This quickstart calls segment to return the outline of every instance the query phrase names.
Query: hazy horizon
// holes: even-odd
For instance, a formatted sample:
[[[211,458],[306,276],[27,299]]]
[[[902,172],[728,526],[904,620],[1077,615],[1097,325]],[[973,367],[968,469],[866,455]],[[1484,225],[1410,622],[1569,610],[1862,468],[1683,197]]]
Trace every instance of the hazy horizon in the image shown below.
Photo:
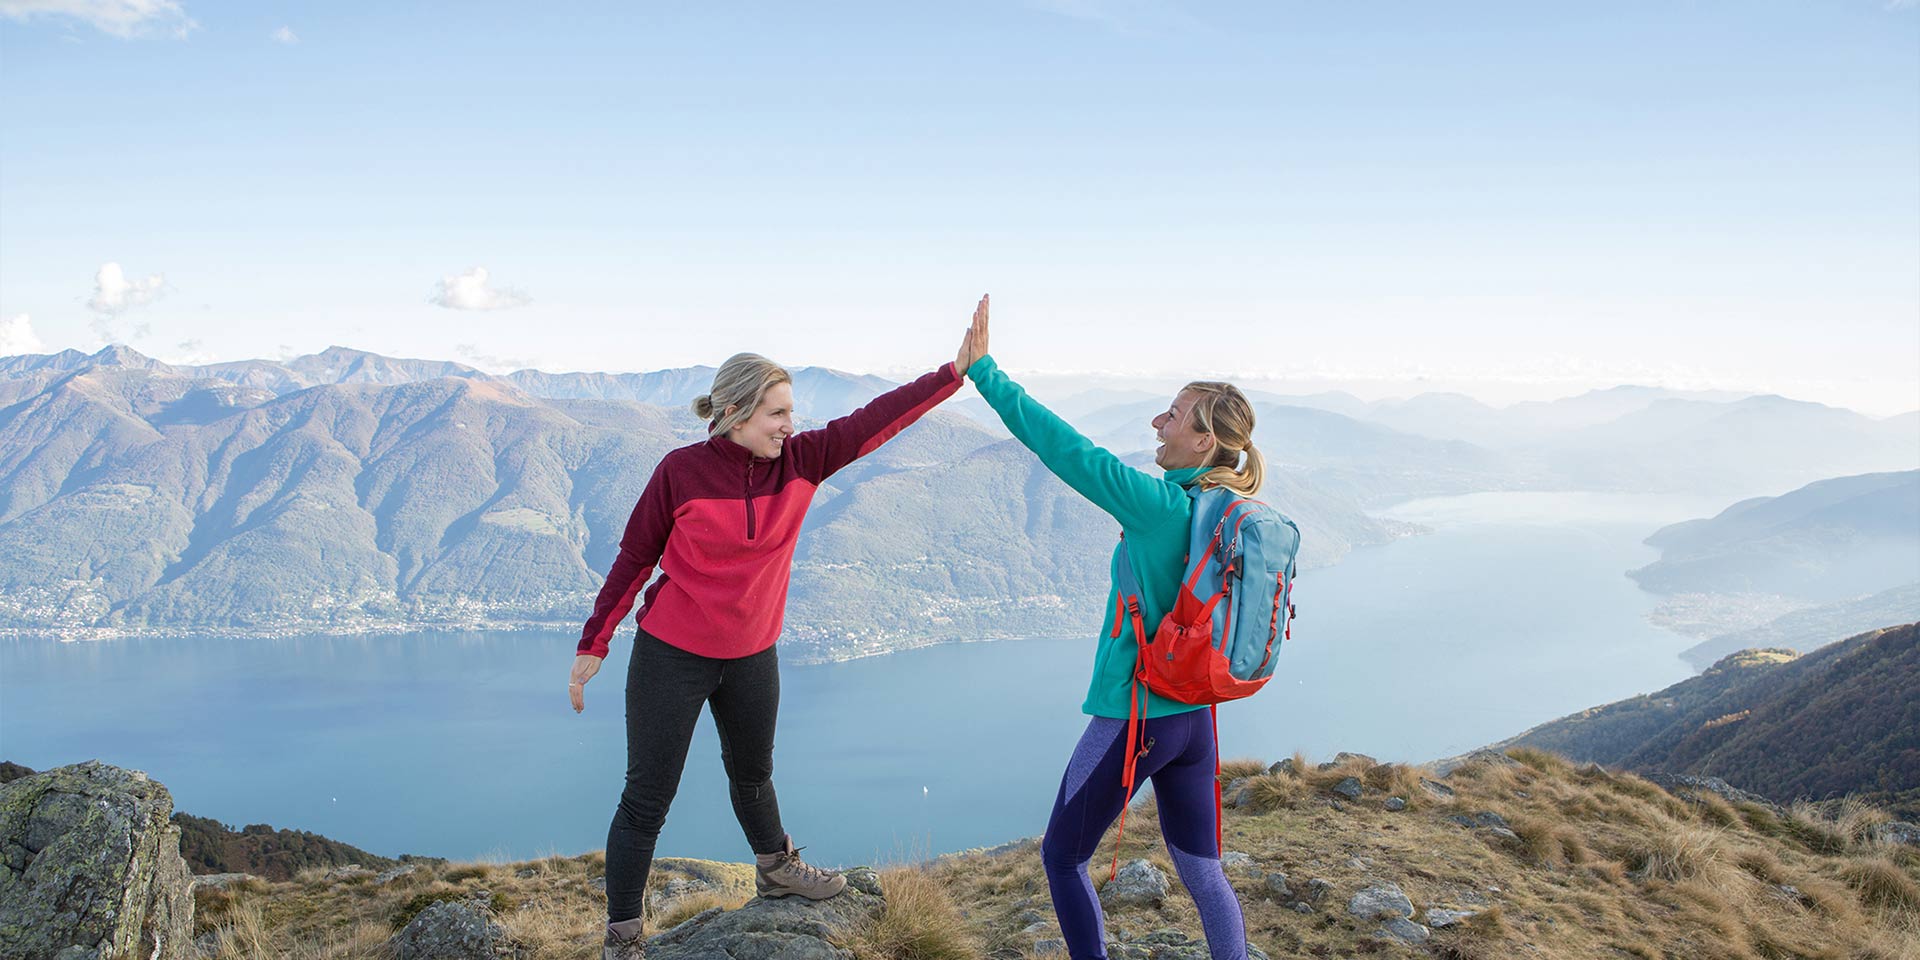
[[[1778,395],[1791,400],[1822,403],[1815,399],[1777,391],[1678,386],[1654,383],[1606,383],[1597,381],[1578,389],[1567,389],[1565,384],[1479,383],[1456,381],[1388,381],[1289,379],[1250,377],[1204,370],[1186,374],[1093,370],[1062,370],[1003,363],[1003,367],[1037,391],[1171,391],[1194,378],[1225,378],[1250,391],[1300,396],[1324,393],[1344,393],[1366,403],[1403,401],[1424,394],[1460,394],[1499,410],[1524,402],[1550,402],[1613,389],[1662,389],[1691,394],[1726,394],[1740,397]],[[154,357],[175,366],[202,366],[212,364],[252,362],[282,363],[338,347],[400,360],[458,363],[497,377],[527,371],[555,375],[578,374],[631,375],[694,367],[717,367],[723,356],[704,363],[636,369],[560,369],[552,367],[492,367],[463,358],[443,356],[394,356],[339,343],[309,353],[272,357],[243,357],[205,361],[171,361]],[[924,372],[924,368],[851,369],[831,364],[792,365],[817,367],[855,376],[875,376],[900,382]],[[1883,411],[1827,403],[1881,420],[1920,411],[1920,405]],[[118,345],[151,356],[133,344],[114,343],[86,353],[90,355]],[[0,359],[22,356],[51,356],[61,351],[50,350],[33,353],[0,355]]]

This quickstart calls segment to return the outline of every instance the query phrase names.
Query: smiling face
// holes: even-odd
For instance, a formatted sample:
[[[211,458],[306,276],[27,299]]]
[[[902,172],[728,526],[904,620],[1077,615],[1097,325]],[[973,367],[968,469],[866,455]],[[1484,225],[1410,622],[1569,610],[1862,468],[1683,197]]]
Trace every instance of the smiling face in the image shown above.
[[[1207,463],[1217,444],[1213,434],[1196,430],[1194,424],[1193,407],[1200,397],[1192,391],[1182,390],[1172,401],[1168,409],[1155,417],[1151,422],[1161,443],[1155,450],[1155,461],[1162,469],[1169,470],[1201,466]]]
[[[729,439],[759,457],[771,459],[780,457],[786,439],[794,433],[793,418],[793,393],[790,383],[781,382],[767,388],[759,404],[751,416],[731,428],[728,434]],[[731,412],[734,408],[728,407],[727,412]]]

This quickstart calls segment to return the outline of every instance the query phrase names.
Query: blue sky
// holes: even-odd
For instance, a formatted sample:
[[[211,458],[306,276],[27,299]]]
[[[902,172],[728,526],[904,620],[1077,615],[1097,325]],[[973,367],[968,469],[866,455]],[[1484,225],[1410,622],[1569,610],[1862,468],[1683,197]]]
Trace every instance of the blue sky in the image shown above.
[[[996,295],[996,354],[1011,369],[1265,378],[1374,396],[1456,388],[1498,403],[1624,382],[1769,391],[1886,414],[1920,407],[1920,11],[1912,2],[1175,4],[1137,0],[789,4],[209,3],[186,0],[0,0],[0,353],[96,347],[110,339],[177,362],[308,353],[331,344],[510,368],[638,370],[707,362],[750,348],[788,362],[897,373],[948,358],[977,294]]]

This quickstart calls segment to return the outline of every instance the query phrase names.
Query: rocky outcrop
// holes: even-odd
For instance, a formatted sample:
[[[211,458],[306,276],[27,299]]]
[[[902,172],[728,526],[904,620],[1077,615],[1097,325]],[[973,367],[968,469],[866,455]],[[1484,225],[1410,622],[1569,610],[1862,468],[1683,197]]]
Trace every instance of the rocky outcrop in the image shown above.
[[[179,831],[170,821],[172,798],[164,786],[141,773],[91,761],[18,778],[0,787],[0,956],[60,960],[184,960],[192,956],[192,880],[179,850]]]
[[[743,960],[850,960],[852,954],[842,945],[849,932],[884,909],[884,897],[876,874],[871,869],[859,868],[847,872],[848,886],[840,895],[817,903],[798,897],[752,900],[736,910],[708,909],[671,929],[648,938],[646,950],[648,960],[712,960],[719,957]]]
[[[464,900],[450,900],[433,903],[413,918],[389,943],[396,960],[513,960],[522,953],[492,916],[491,895],[487,890],[477,890]]]

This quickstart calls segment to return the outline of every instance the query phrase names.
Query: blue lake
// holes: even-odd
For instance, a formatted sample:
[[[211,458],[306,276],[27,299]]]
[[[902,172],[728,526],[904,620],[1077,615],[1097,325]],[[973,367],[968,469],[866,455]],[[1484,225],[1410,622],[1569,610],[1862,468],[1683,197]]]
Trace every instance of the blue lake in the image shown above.
[[[317,832],[379,853],[513,859],[602,848],[624,769],[623,683],[631,634],[630,619],[578,716],[566,705],[565,682],[577,634],[477,633],[265,641],[204,638],[77,643],[0,641],[0,757],[40,769],[91,758],[147,771],[172,789],[178,809],[237,825],[258,822]],[[1274,682],[1254,699],[1221,708],[1224,755],[1275,759],[1299,750],[1316,759],[1349,749],[1385,760],[1424,761],[1474,748],[1584,707],[1658,689],[1692,673],[1676,654],[1693,642],[1644,620],[1655,602],[1622,574],[1657,557],[1640,539],[1664,523],[1715,512],[1723,504],[1686,499],[1540,493],[1471,495],[1405,503],[1388,514],[1434,527],[1433,533],[1355,552],[1336,566],[1303,574],[1295,593],[1300,615]],[[1039,834],[1083,717],[1078,713],[1091,663],[1091,638],[949,645],[840,664],[785,668],[775,777],[788,830],[822,863],[911,858]],[[660,846],[661,854],[743,860],[749,853],[731,813],[711,720],[704,718]]]

